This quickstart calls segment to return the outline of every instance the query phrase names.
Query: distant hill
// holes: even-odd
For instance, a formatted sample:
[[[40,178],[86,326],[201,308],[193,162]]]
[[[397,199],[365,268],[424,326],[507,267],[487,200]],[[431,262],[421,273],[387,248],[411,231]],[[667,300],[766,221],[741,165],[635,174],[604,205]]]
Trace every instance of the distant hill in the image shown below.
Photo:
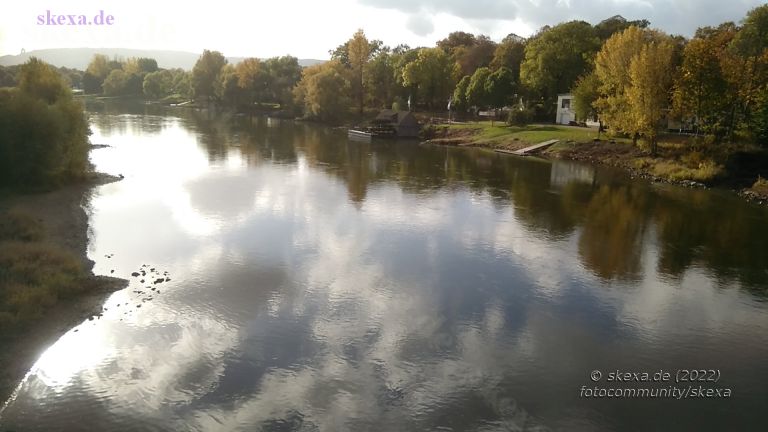
[[[36,57],[57,67],[64,67],[85,70],[94,54],[103,54],[111,58],[116,56],[121,58],[138,57],[147,57],[156,59],[159,67],[168,69],[179,68],[191,70],[201,53],[194,53],[181,51],[159,50],[147,50],[116,48],[60,48],[29,51],[22,54],[0,56],[0,66],[10,66],[24,63],[31,57]],[[308,66],[324,62],[324,60],[308,59],[298,59],[300,66]],[[230,63],[236,63],[244,59],[242,57],[226,57]]]

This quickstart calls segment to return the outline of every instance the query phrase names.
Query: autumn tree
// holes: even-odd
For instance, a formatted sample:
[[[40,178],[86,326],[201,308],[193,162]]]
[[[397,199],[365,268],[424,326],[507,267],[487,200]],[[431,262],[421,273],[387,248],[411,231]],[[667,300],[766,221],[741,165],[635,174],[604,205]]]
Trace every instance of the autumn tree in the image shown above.
[[[693,39],[689,41],[684,50],[679,78],[675,84],[674,105],[676,116],[684,118],[694,116],[699,131],[721,137],[727,133],[729,113],[737,102],[737,91],[732,91],[723,66],[732,61],[728,48],[737,31],[736,26],[729,21],[716,28],[707,27],[698,29]]]
[[[95,53],[87,67],[83,79],[83,84],[85,93],[101,93],[103,90],[102,85],[107,76],[110,72],[109,59],[104,55]]]
[[[53,104],[59,100],[68,97],[70,91],[58,74],[50,65],[34,57],[22,66],[19,72],[18,87],[20,91],[34,98],[39,99],[48,104]]]
[[[297,105],[302,106],[306,117],[318,119],[322,121],[337,121],[343,117],[349,106],[350,101],[348,97],[349,83],[345,76],[345,68],[337,59],[305,68],[301,79],[294,90]]]
[[[264,100],[267,90],[269,76],[265,66],[258,58],[247,58],[235,65],[235,72],[237,79],[237,84],[244,92],[247,96],[249,104],[257,103]]]
[[[192,85],[193,93],[196,98],[202,98],[210,102],[215,99],[217,85],[220,83],[222,70],[227,61],[221,53],[217,51],[204,50],[204,52],[196,62],[192,71]]]
[[[600,83],[599,90],[600,96],[594,105],[599,111],[601,118],[614,130],[630,134],[635,141],[640,132],[637,128],[637,124],[633,121],[627,92],[631,85],[630,66],[634,57],[640,53],[644,45],[657,37],[657,33],[632,26],[622,32],[615,34],[606,41],[595,60],[595,72]]]
[[[349,59],[352,75],[351,81],[354,95],[358,105],[359,113],[363,113],[365,87],[364,82],[364,70],[371,55],[371,49],[368,41],[362,29],[359,29],[347,43]]]
[[[657,129],[666,109],[670,106],[671,94],[675,68],[674,62],[675,48],[673,39],[659,32],[632,26],[608,39],[596,57],[595,72],[600,82],[599,88],[600,96],[594,104],[599,110],[601,117],[613,130],[631,135],[635,143],[638,137],[643,136],[649,141],[652,154],[656,154]]]
[[[631,61],[629,70],[630,80],[630,85],[627,90],[627,97],[630,110],[630,118],[633,123],[633,129],[647,139],[653,156],[657,155],[657,133],[660,121],[664,116],[664,111],[669,105],[670,94],[673,78],[673,60],[674,48],[670,40],[664,40],[660,42],[653,41],[644,45],[641,50]]]

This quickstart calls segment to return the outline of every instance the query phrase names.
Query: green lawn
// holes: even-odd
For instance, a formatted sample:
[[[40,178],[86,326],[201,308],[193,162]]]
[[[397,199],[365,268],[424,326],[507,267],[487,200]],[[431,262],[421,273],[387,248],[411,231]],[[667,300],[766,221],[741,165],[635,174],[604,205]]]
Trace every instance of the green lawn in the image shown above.
[[[491,126],[491,121],[483,121],[478,123],[456,124],[450,125],[449,128],[454,129],[480,129],[480,131],[476,136],[476,141],[507,141],[516,139],[520,141],[533,144],[547,140],[556,139],[563,141],[574,141],[579,142],[590,141],[597,137],[597,129],[581,127],[558,125],[539,125],[517,126],[508,126],[503,122],[497,121]],[[601,136],[605,137],[605,133]]]

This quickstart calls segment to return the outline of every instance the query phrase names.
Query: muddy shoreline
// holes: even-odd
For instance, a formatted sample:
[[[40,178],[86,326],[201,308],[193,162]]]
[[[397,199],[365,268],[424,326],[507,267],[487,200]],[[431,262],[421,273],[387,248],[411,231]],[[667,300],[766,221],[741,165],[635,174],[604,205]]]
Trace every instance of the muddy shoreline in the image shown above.
[[[0,407],[2,407],[18,385],[43,352],[53,343],[73,327],[92,316],[99,314],[106,298],[114,292],[127,286],[128,280],[111,277],[93,275],[92,270],[94,263],[87,257],[88,235],[88,215],[85,209],[93,190],[98,186],[120,180],[122,178],[95,172],[88,180],[66,186],[50,192],[8,196],[0,199],[0,210],[15,208],[22,210],[36,218],[44,227],[47,241],[66,250],[81,261],[85,270],[89,275],[85,281],[89,288],[84,295],[77,298],[60,302],[43,320],[39,320],[23,329],[14,337],[0,340]]]

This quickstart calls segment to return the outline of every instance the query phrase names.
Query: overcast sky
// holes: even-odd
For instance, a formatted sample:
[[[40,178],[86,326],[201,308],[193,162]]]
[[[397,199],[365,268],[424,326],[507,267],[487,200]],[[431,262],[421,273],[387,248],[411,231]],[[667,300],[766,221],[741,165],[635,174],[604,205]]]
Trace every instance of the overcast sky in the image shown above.
[[[593,24],[618,13],[629,19],[649,19],[652,26],[670,33],[691,36],[697,27],[718,24],[726,20],[740,21],[750,9],[765,3],[759,0],[326,0],[222,0],[198,3],[192,0],[142,0],[115,2],[88,0],[48,1],[32,0],[11,0],[5,3],[0,19],[0,54],[17,54],[22,50],[69,47],[92,47],[166,49],[200,52],[206,48],[222,51],[225,55],[266,57],[289,54],[302,58],[327,59],[328,51],[346,40],[358,28],[363,28],[369,38],[381,39],[390,46],[406,43],[412,46],[430,46],[454,30],[487,34],[497,41],[509,33],[528,36],[541,26],[580,18]],[[48,10],[53,14],[84,14],[90,19],[101,10],[114,16],[113,26],[56,26],[38,25],[38,15],[45,15]]]

